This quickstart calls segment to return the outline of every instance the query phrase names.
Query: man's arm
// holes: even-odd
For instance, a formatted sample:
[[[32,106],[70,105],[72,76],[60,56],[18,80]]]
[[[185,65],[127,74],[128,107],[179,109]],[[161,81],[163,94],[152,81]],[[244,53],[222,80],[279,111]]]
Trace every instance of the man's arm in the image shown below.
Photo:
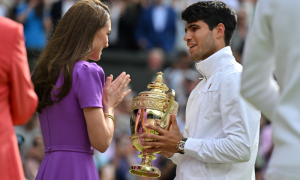
[[[174,153],[172,157],[168,158],[171,160],[172,160],[173,163],[177,165],[178,161],[178,157],[179,153]]]
[[[258,143],[258,139],[260,116],[260,112],[256,110],[241,97],[239,93],[240,89],[240,76],[237,72],[224,78],[220,89],[221,93],[220,102],[220,109],[222,125],[222,129],[225,135],[225,138],[211,139],[204,139],[188,138],[183,149],[185,154],[204,162],[213,163],[228,163],[247,162],[251,157],[254,148],[257,148]],[[183,137],[172,121],[173,127],[171,131],[162,130],[161,128],[151,125],[146,126],[158,132],[161,135],[147,134],[140,136],[147,139],[154,139],[157,141],[145,142],[143,146],[159,147],[150,149],[149,152],[155,152],[159,151],[163,152],[178,153],[177,144]],[[176,157],[174,157],[174,163],[176,163]]]
[[[10,80],[11,92],[10,96],[12,116],[14,126],[15,125],[20,125],[26,123],[34,113],[36,109],[38,101],[38,98],[34,91],[32,82],[31,81],[25,46],[23,32],[23,27],[20,25],[15,33],[14,46],[12,49],[11,58],[10,56],[11,61]]]
[[[212,139],[202,139],[188,138],[184,149],[186,154],[204,162],[213,163],[228,163],[247,162],[250,158],[256,143],[258,143],[258,139],[260,116],[260,112],[256,110],[244,100],[242,98],[239,93],[239,87],[240,79],[238,73],[234,73],[224,78],[220,88],[220,109],[222,125],[222,129],[225,136],[224,138]]]
[[[272,9],[269,0],[265,1],[259,1],[258,3],[256,12],[253,24],[247,37],[243,59],[243,63],[244,69],[242,74],[241,89],[241,95],[257,108],[261,110],[264,115],[270,120],[272,120],[271,117],[279,95],[279,91],[278,84],[274,81],[273,75],[275,67],[274,58],[272,58],[273,46],[272,38],[271,19],[271,11]]]

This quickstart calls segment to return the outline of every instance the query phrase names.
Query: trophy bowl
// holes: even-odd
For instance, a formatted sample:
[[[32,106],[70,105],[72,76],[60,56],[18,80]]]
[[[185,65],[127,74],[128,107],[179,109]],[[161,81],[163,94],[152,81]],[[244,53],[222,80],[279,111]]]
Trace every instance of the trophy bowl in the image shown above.
[[[131,135],[131,140],[136,148],[140,153],[138,157],[142,158],[141,164],[136,164],[130,167],[129,172],[135,175],[145,177],[151,177],[153,178],[160,177],[161,173],[159,169],[153,166],[151,161],[156,159],[155,154],[159,152],[149,153],[145,150],[151,147],[143,145],[145,141],[152,141],[152,139],[148,139],[140,138],[141,134],[159,134],[152,129],[146,128],[145,124],[149,124],[157,126],[166,130],[170,130],[171,126],[170,115],[173,114],[177,115],[178,107],[178,103],[174,100],[175,96],[175,90],[169,89],[166,85],[162,83],[163,78],[162,77],[163,73],[158,71],[158,75],[155,82],[148,84],[149,91],[145,91],[140,93],[133,98],[132,105],[132,109],[130,121]]]

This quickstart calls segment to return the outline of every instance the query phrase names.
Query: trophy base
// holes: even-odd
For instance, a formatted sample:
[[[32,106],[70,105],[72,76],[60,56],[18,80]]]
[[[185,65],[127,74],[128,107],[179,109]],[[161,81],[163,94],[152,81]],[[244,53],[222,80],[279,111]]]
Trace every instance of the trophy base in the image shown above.
[[[131,166],[130,170],[128,171],[132,174],[139,176],[145,177],[156,178],[161,176],[161,173],[159,169],[155,167],[147,165],[133,165],[135,166]]]

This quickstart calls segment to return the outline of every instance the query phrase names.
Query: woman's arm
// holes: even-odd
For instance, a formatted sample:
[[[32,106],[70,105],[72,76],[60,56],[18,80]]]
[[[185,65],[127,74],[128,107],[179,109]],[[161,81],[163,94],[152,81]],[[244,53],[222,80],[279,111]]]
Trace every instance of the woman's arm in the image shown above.
[[[106,151],[110,144],[113,136],[114,130],[114,123],[112,119],[103,115],[107,113],[114,116],[114,108],[119,105],[122,100],[123,100],[125,96],[129,94],[131,90],[124,91],[130,81],[130,76],[123,72],[119,76],[116,80],[112,82],[113,76],[108,77],[105,84],[103,91],[102,104],[103,102],[103,109],[98,107],[91,107],[83,108],[84,115],[86,120],[87,128],[90,142],[93,147],[102,153]]]
[[[89,139],[92,146],[96,149],[102,153],[106,151],[110,144],[113,136],[114,130],[114,122],[109,118],[104,116],[104,113],[102,108],[92,107],[88,107],[90,108],[84,108],[83,110],[86,121],[88,132]]]

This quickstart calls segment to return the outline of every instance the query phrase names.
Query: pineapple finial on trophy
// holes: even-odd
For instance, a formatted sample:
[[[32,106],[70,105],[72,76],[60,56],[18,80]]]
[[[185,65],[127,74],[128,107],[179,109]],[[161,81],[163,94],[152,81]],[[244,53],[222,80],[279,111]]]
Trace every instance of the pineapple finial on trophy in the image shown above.
[[[156,79],[156,83],[162,83],[163,81],[163,77],[161,76],[165,73],[159,72],[157,73],[158,75]]]
[[[166,86],[167,85],[163,83],[163,76],[161,76],[165,73],[160,72],[156,73],[158,74],[156,78],[155,82],[153,82],[149,84],[148,85],[147,87],[151,90],[149,91],[155,92],[166,93],[164,92],[169,90],[170,89]]]

